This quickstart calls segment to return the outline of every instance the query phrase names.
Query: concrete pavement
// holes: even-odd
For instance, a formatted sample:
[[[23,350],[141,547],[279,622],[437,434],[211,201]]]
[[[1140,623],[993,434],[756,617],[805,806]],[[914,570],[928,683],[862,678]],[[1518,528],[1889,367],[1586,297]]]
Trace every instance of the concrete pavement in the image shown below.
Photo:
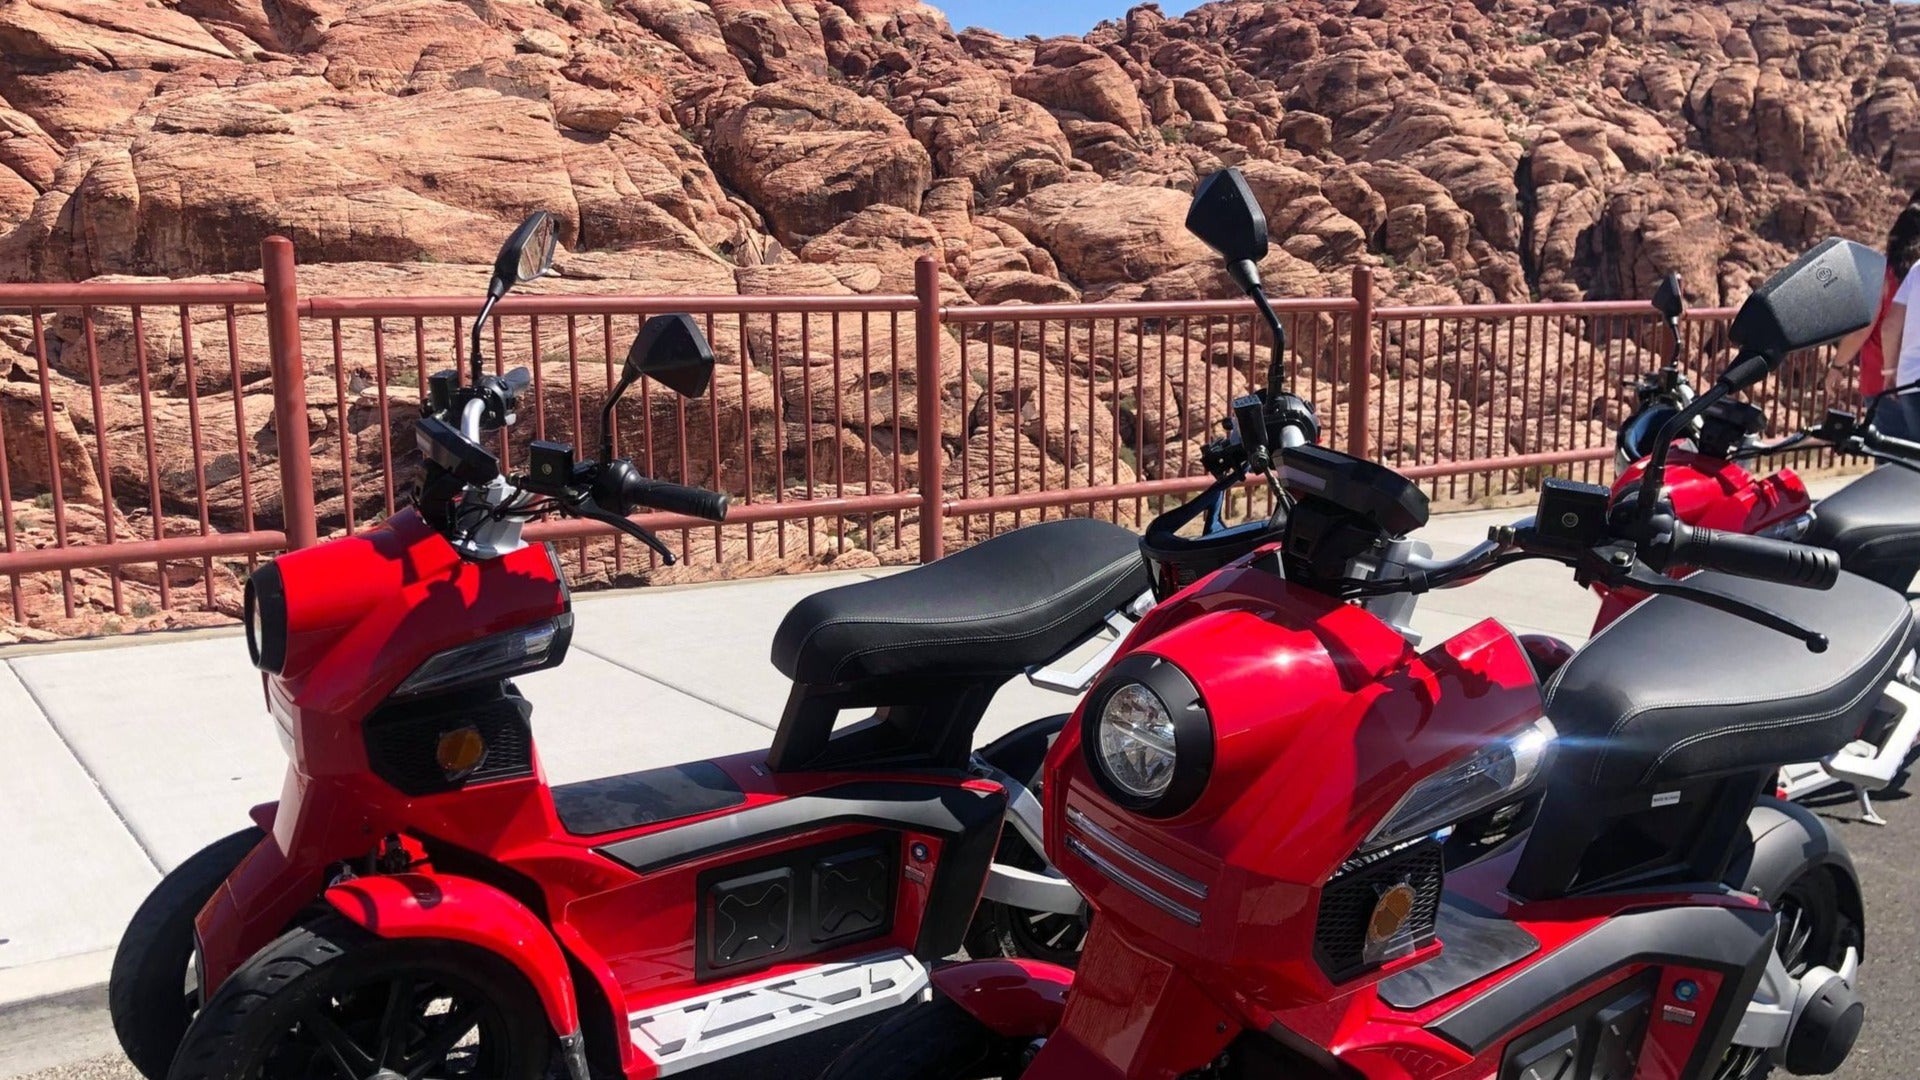
[[[245,825],[248,807],[278,797],[285,759],[261,703],[259,680],[237,632],[148,637],[109,646],[0,649],[0,822],[7,822],[0,865],[0,1078],[99,1053],[98,990],[126,919],[159,877],[205,844]],[[766,746],[787,696],[787,684],[767,660],[773,630],[792,603],[813,592],[875,575],[857,572],[580,596],[572,652],[563,668],[523,678],[549,777],[564,782]],[[1425,595],[1416,624],[1431,644],[1489,615],[1519,630],[1583,639],[1598,604],[1554,564],[1522,563],[1469,586]],[[1035,716],[1071,708],[1073,700],[1018,682],[1001,691],[980,734],[981,742]],[[1441,516],[1420,535],[1443,556],[1484,538],[1488,526],[1518,518],[1523,508]],[[72,1015],[92,1016],[92,1037],[37,1043],[29,1035],[51,1023],[72,1028]]]

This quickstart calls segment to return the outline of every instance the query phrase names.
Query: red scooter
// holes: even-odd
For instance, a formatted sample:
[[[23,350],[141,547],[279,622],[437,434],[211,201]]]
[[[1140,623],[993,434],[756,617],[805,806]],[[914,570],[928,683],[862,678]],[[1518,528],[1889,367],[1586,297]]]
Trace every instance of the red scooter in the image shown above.
[[[1419,486],[1383,467],[1317,446],[1286,446],[1271,454],[1289,505],[1280,541],[1195,583],[1149,613],[1076,714],[1047,763],[1049,850],[1096,912],[1079,971],[994,960],[936,970],[936,997],[899,1013],[847,1051],[827,1075],[835,1080],[1241,1077],[1505,1080],[1756,1078],[1777,1062],[1798,1073],[1831,1072],[1846,1057],[1864,1012],[1851,983],[1863,939],[1857,883],[1842,845],[1810,812],[1765,798],[1779,763],[1829,751],[1875,698],[1914,634],[1912,613],[1896,593],[1840,571],[1831,551],[1687,527],[1656,499],[1616,517],[1604,488],[1549,481],[1535,516],[1455,560],[1423,559],[1396,542],[1427,519]],[[1590,642],[1543,687],[1519,641],[1490,620],[1420,653],[1372,605],[1467,581],[1527,557],[1567,563],[1577,578],[1657,593]],[[1734,327],[1742,357],[1681,419],[1765,375],[1789,350],[1845,334],[1874,314],[1859,286],[1881,276],[1868,250],[1830,240],[1755,294]],[[1266,231],[1245,182],[1229,170],[1201,186],[1189,224],[1251,290]],[[1495,840],[1476,827],[1543,789],[1535,818]],[[1659,571],[1682,562],[1727,570],[1677,582]],[[1448,858],[1455,838],[1478,832],[1485,844],[1467,859]]]
[[[1871,423],[1878,405],[1909,385],[1877,394],[1861,418],[1833,409],[1819,425],[1770,443],[1760,441],[1764,415],[1752,405],[1726,399],[1713,405],[1671,445],[1663,473],[1663,487],[1680,521],[1725,531],[1802,540],[1837,551],[1846,570],[1906,593],[1920,569],[1920,445],[1880,434]],[[1841,784],[1853,788],[1863,822],[1884,826],[1872,803],[1872,794],[1892,784],[1920,737],[1920,688],[1910,659],[1853,742],[1823,760],[1791,763],[1782,768],[1778,791],[1781,798],[1802,799]],[[1684,308],[1677,278],[1669,276],[1652,301],[1666,319],[1674,349],[1668,365],[1637,383],[1637,410],[1624,422],[1616,439],[1615,502],[1635,500],[1664,429],[1694,398],[1692,387],[1679,367],[1678,319]],[[1815,506],[1802,480],[1788,467],[1763,475],[1748,468],[1759,458],[1806,446],[1821,442],[1841,453],[1875,459],[1887,466],[1862,476]],[[1596,586],[1604,598],[1593,629],[1598,632],[1645,596],[1630,589],[1609,590]]]
[[[971,754],[974,729],[995,690],[1027,668],[1053,660],[1149,589],[1133,533],[1105,522],[1071,518],[1010,533],[921,569],[820,593],[796,605],[775,634],[773,661],[795,684],[771,750],[561,786],[545,783],[516,676],[562,663],[575,621],[558,557],[521,536],[524,523],[551,513],[598,521],[673,556],[629,515],[640,505],[713,522],[726,517],[725,495],[648,478],[611,450],[616,401],[643,375],[689,397],[706,389],[715,358],[690,316],[660,316],[646,322],[604,407],[598,457],[580,458],[571,445],[534,441],[524,474],[508,475],[483,440],[512,426],[528,372],[487,377],[480,366],[480,323],[513,284],[544,274],[556,250],[552,219],[536,214],[507,242],[474,333],[471,379],[436,374],[417,431],[426,477],[412,507],[367,532],[282,556],[253,576],[246,591],[246,639],[291,762],[281,801],[254,810],[257,829],[216,845],[167,877],[128,930],[110,988],[115,1024],[136,1066],[152,1078],[515,1078],[667,1075],[911,1000],[926,987],[926,964],[957,951],[990,876],[1012,793],[1030,805],[1037,838],[1039,805],[1001,770]],[[1028,893],[1064,892],[1068,911],[1081,903],[1069,883],[1032,871],[1013,880]],[[1029,725],[1037,763],[1060,720]]]

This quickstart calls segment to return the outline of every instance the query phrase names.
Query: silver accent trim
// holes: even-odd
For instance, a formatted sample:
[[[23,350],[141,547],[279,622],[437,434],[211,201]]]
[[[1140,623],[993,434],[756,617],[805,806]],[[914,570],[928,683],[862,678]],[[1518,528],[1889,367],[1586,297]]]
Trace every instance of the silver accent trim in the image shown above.
[[[1070,807],[1066,813],[1069,823],[1082,831],[1133,867],[1161,883],[1196,900],[1205,901],[1210,893],[1207,885],[1170,868],[1140,853],[1127,845],[1110,831],[1094,822],[1082,811]]]
[[[1070,835],[1064,840],[1068,848],[1094,866],[1116,883],[1170,915],[1196,928],[1202,923],[1200,913],[1168,898],[1127,874],[1111,861],[1093,851],[1078,837]]]
[[[1113,660],[1135,624],[1154,603],[1153,593],[1149,590],[1136,597],[1125,605],[1107,614],[1101,626],[1070,646],[1051,662],[1027,668],[1025,675],[1032,684],[1043,689],[1074,696],[1084,693]],[[1076,669],[1068,670],[1053,666],[1107,632],[1113,636],[1102,648]]]

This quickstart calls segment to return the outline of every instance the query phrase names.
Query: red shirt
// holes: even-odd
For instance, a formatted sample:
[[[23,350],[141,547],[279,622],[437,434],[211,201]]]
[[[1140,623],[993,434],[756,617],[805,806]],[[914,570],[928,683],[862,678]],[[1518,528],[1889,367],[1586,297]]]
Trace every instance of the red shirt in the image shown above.
[[[1881,392],[1887,385],[1883,370],[1885,360],[1882,339],[1882,330],[1900,283],[1890,264],[1886,270],[1882,301],[1871,330],[1859,353],[1860,373],[1860,392],[1863,399]]]

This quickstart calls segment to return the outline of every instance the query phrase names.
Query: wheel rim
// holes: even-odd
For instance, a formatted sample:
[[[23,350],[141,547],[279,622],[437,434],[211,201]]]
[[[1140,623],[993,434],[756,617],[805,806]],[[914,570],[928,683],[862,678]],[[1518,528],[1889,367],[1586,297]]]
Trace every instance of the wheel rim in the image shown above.
[[[1830,896],[1822,897],[1803,879],[1795,882],[1773,905],[1778,927],[1775,949],[1789,975],[1797,979],[1817,964],[1837,965],[1847,943],[1838,908]],[[1757,1080],[1771,1065],[1766,1052],[1756,1047],[1729,1047],[1713,1080]]]
[[[415,977],[403,976],[375,977],[334,987],[309,1002],[266,1053],[258,1076],[263,1080],[441,1080],[499,1075],[508,1040],[503,1014],[487,997],[461,980],[445,976]]]
[[[1084,914],[1067,914],[1008,908],[1007,930],[1017,954],[1070,967],[1077,963],[1088,933],[1088,921]],[[1016,838],[1002,845],[1001,858],[1007,863],[1021,869],[1039,871],[1047,868],[1046,862],[1023,841]]]

